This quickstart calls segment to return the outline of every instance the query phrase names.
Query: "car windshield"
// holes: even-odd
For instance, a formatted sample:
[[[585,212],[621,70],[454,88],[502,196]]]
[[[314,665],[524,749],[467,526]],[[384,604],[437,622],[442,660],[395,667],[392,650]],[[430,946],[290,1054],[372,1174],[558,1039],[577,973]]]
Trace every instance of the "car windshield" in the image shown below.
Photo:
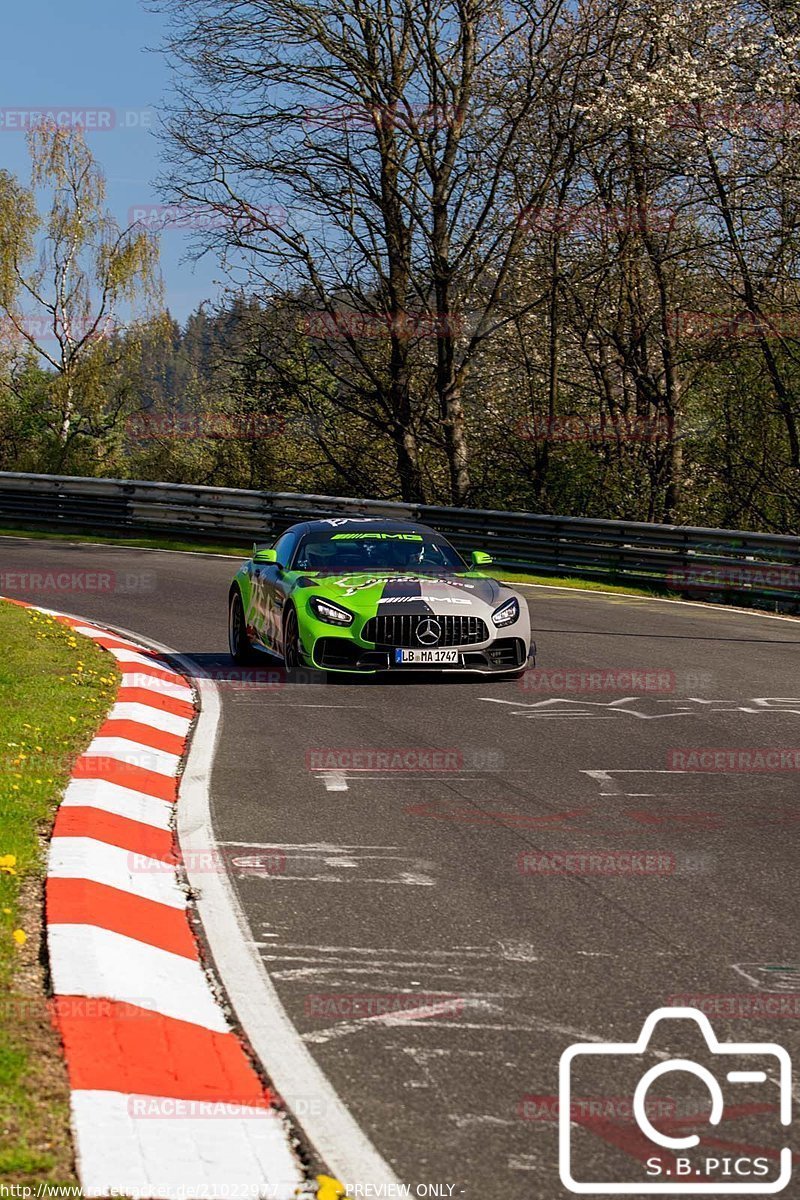
[[[355,532],[337,531],[315,532],[304,537],[299,546],[293,564],[294,570],[329,571],[340,573],[371,571],[411,571],[415,573],[434,573],[466,570],[465,564],[453,547],[442,538],[432,534],[385,531]]]

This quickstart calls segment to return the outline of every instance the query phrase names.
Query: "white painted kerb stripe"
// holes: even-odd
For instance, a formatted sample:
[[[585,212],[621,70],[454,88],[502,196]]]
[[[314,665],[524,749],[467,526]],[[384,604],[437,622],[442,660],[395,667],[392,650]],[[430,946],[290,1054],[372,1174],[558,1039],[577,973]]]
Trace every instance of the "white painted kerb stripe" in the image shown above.
[[[176,777],[180,762],[180,756],[162,750],[156,749],[126,738],[101,736],[94,738],[84,752],[84,756],[107,758],[122,762],[127,765],[146,769],[171,778]]]
[[[180,736],[186,736],[191,725],[191,718],[180,716],[142,703],[130,702],[116,702],[108,714],[108,720],[125,720],[137,722],[162,731]]]
[[[104,639],[112,639],[120,644],[119,648],[129,649],[135,651],[139,649],[135,644],[126,640],[98,627],[88,626],[75,626],[73,631],[97,641]]]
[[[100,810],[139,822],[158,829],[169,830],[175,804],[104,780],[80,779],[70,782],[59,807],[87,807]]]
[[[158,1112],[159,1104],[169,1110],[174,1101],[107,1091],[73,1091],[71,1101],[83,1195],[90,1198],[117,1194],[139,1200],[203,1200],[236,1196],[237,1200],[293,1200],[303,1187],[303,1178],[289,1146],[288,1132],[275,1110],[240,1109],[242,1116],[236,1116],[236,1105],[226,1105],[225,1117],[136,1117],[141,1110]],[[113,1161],[108,1156],[109,1146],[114,1146]]]
[[[110,930],[86,924],[51,924],[48,931],[49,956],[55,995],[76,995],[106,998],[139,1006],[168,1017],[192,1023],[220,1033],[228,1031],[229,1026],[211,991],[208,981],[199,962]]]
[[[161,664],[154,656],[143,654],[135,650],[131,650],[115,647],[109,647],[108,651],[118,662],[128,664],[139,664],[149,666],[155,665],[162,667],[166,670],[172,670],[165,664]]]
[[[86,837],[56,836],[51,839],[48,860],[48,876],[54,878],[85,879],[178,909],[187,908],[187,897],[179,886],[174,871],[168,864],[133,853],[129,850]],[[153,868],[148,870],[148,862]]]
[[[179,684],[150,675],[139,672],[122,672],[121,688],[136,688],[145,689],[169,697],[193,703],[193,693],[190,688]]]

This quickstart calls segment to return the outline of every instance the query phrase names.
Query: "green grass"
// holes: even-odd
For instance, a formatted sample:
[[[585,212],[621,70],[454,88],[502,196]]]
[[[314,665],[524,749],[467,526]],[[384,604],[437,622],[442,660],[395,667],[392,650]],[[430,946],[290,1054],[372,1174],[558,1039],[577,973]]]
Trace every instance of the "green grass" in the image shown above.
[[[53,618],[3,601],[0,605],[0,993],[3,1016],[0,1033],[0,1180],[14,1183],[74,1181],[68,1119],[68,1090],[56,1034],[49,1020],[42,970],[38,957],[46,844],[58,800],[68,779],[73,760],[88,744],[113,700],[118,680],[116,665],[106,653]]]
[[[654,586],[649,588],[615,584],[604,581],[572,577],[560,577],[511,572],[499,567],[498,572],[504,581],[515,583],[524,583],[571,588],[579,590],[611,592],[625,595],[666,598],[680,598],[678,593]]]

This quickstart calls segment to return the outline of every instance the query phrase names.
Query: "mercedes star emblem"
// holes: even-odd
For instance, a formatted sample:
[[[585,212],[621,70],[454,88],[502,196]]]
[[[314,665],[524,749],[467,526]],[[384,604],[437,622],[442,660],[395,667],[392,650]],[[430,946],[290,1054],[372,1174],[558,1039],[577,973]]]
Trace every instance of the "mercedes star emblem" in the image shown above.
[[[432,646],[439,643],[441,635],[441,626],[439,622],[431,618],[426,618],[418,624],[416,631],[416,638],[421,645],[428,646]]]

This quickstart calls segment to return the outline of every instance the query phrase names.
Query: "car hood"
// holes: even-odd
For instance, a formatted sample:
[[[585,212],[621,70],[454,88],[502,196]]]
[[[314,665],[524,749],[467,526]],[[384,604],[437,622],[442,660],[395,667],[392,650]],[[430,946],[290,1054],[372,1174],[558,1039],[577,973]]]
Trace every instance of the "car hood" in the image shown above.
[[[311,588],[314,592],[358,612],[385,615],[404,613],[410,615],[429,613],[459,615],[485,615],[487,610],[492,611],[513,592],[495,580],[454,574],[438,576],[394,573],[369,573],[347,574],[309,573],[298,579],[298,586]]]

